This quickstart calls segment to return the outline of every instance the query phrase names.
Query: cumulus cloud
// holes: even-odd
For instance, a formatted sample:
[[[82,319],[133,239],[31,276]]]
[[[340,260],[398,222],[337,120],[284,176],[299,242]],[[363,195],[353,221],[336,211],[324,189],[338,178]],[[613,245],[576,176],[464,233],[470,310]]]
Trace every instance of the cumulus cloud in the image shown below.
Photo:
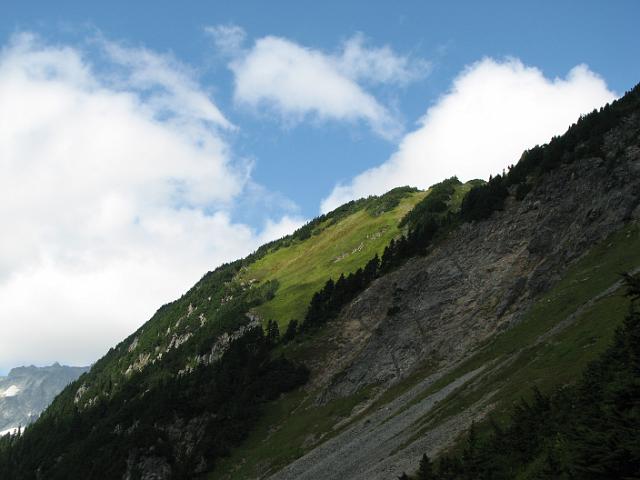
[[[509,165],[515,163],[524,149],[547,142],[553,135],[560,134],[581,115],[614,99],[616,94],[609,90],[604,80],[583,65],[576,66],[563,78],[547,79],[539,69],[525,65],[517,59],[497,60],[486,58],[466,68],[453,82],[451,89],[430,108],[419,122],[417,129],[407,134],[401,141],[396,152],[384,163],[360,174],[347,183],[336,185],[330,195],[321,202],[321,211],[326,212],[352,199],[385,192],[394,187],[407,184],[424,188],[455,174],[462,180],[487,177],[491,174],[499,173]]]
[[[265,226],[259,237],[259,244],[263,244],[280,238],[293,232],[302,226],[306,221],[297,216],[284,215],[277,222],[270,219],[267,219]]]
[[[387,46],[376,48],[367,46],[364,36],[358,34],[345,41],[337,53],[329,53],[303,46],[285,38],[269,36],[258,39],[250,49],[241,49],[246,34],[238,26],[208,27],[207,32],[211,34],[219,49],[232,57],[230,67],[235,77],[234,101],[256,110],[273,111],[287,123],[297,123],[310,116],[321,121],[332,120],[355,122],[364,121],[379,135],[385,138],[395,138],[402,132],[402,123],[392,111],[378,100],[369,87],[379,84],[402,86],[425,76],[430,68],[428,62],[400,55]]]
[[[0,241],[0,370],[24,363],[50,363],[55,360],[77,364],[88,364],[146,320],[163,303],[180,295],[208,269],[248,253],[264,241],[295,228],[302,222],[290,217],[266,223],[263,233],[232,221],[228,212],[250,180],[249,166],[233,156],[223,134],[235,129],[185,67],[169,57],[142,49],[131,49],[103,40],[98,44],[103,59],[98,67],[79,49],[42,43],[34,35],[18,35],[0,51],[0,220],[4,228]]]

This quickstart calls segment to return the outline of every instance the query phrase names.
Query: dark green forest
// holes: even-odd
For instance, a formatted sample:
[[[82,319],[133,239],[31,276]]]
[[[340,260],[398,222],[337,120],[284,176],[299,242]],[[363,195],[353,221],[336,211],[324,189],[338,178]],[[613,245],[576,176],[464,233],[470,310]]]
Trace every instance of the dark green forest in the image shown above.
[[[167,378],[151,389],[145,389],[141,373],[131,378],[123,389],[108,400],[100,399],[92,408],[82,411],[75,409],[64,415],[45,415],[22,436],[7,436],[0,439],[0,478],[22,479],[123,478],[127,462],[139,455],[152,455],[167,459],[172,471],[172,478],[190,478],[214,467],[216,459],[225,455],[243,440],[258,418],[263,404],[306,382],[308,371],[304,366],[294,364],[282,357],[271,358],[272,340],[259,328],[254,328],[231,344],[220,360],[212,365],[200,365],[190,374]],[[185,430],[177,435],[167,427],[178,419],[198,419],[197,431],[191,432],[188,424],[177,422]],[[189,443],[183,448],[177,448],[180,442]],[[60,455],[60,446],[64,446],[64,455]]]

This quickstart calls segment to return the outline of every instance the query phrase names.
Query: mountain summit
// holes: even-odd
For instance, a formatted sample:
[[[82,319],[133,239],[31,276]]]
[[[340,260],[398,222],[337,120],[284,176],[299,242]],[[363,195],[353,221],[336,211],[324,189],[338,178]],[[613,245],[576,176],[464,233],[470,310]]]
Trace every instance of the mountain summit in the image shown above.
[[[83,373],[89,370],[89,367],[78,367],[62,366],[57,362],[49,366],[44,367],[26,366],[11,369],[7,377],[0,377],[0,432],[12,431],[20,427],[24,427],[33,422],[63,388],[75,380]]]

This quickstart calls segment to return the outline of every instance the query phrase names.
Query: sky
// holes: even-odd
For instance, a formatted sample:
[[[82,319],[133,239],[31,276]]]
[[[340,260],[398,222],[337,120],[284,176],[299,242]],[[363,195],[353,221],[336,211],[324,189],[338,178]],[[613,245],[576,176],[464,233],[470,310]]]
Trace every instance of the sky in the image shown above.
[[[207,271],[242,256],[349,200],[386,191],[401,184],[424,188],[454,174],[462,180],[487,177],[516,162],[523,150],[563,132],[578,117],[615,99],[640,81],[637,27],[640,5],[637,1],[441,2],[416,1],[384,2],[155,2],[0,1],[0,223],[0,375],[21,364],[90,364],[147,320],[159,306],[181,295]]]

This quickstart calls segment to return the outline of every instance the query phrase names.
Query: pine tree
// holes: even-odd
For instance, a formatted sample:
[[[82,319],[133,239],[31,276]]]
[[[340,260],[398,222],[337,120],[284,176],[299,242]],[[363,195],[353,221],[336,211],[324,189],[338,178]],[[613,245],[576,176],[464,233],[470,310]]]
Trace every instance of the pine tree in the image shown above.
[[[348,280],[345,277],[342,273],[336,282],[330,300],[329,298],[328,315],[335,315],[340,309],[345,301],[346,297],[348,296],[349,284]]]
[[[640,276],[634,276],[627,273],[623,275],[627,289],[626,296],[630,297],[632,301],[640,300]]]
[[[291,320],[288,325],[286,330],[281,340],[283,344],[289,343],[295,336],[297,332],[298,322],[297,320]]]
[[[267,326],[267,343],[272,346],[277,344],[280,337],[280,334],[278,324],[273,320],[269,320]]]
[[[476,424],[472,423],[469,430],[465,447],[462,453],[462,461],[464,466],[464,470],[467,477],[465,478],[476,478],[479,469],[478,446],[478,438],[475,425]]]
[[[380,261],[377,253],[366,265],[364,269],[364,278],[365,284],[368,284],[374,280],[377,276],[380,265]]]
[[[391,269],[394,263],[395,251],[396,247],[395,246],[396,241],[392,238],[390,242],[385,248],[382,257],[381,261],[380,270],[383,271],[387,271]]]
[[[365,285],[364,282],[364,273],[362,268],[358,268],[356,272],[352,274],[352,279],[351,283],[349,287],[349,299],[353,298],[355,295],[363,289]]]
[[[431,480],[435,478],[433,471],[433,464],[425,452],[422,457],[420,461],[419,468],[417,474],[417,480]]]

